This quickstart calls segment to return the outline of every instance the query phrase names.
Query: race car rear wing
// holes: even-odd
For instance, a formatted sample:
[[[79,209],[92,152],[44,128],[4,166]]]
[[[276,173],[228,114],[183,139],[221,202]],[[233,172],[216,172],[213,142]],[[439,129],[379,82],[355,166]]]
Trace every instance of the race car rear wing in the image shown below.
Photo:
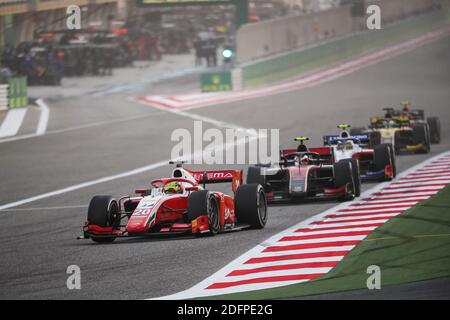
[[[195,179],[199,184],[203,184],[228,183],[232,182],[232,189],[235,193],[238,187],[243,183],[243,170],[220,170],[198,171],[193,171],[185,169],[186,171],[190,172]]]
[[[319,155],[318,159],[317,159],[320,163],[327,164],[331,162],[332,162],[332,158],[333,156],[330,147],[318,147],[316,148],[309,148],[308,151],[310,153],[315,153]],[[280,151],[281,157],[285,157],[291,154],[293,154],[300,153],[295,149],[284,149]]]
[[[423,109],[416,109],[414,110],[410,110],[410,118],[413,120],[425,120],[425,113]]]
[[[361,134],[357,135],[351,136],[347,138],[342,138],[338,135],[327,135],[323,137],[323,142],[325,146],[327,146],[335,144],[340,141],[346,141],[350,140],[354,142],[354,143],[363,144],[369,144],[370,142],[370,135],[368,134]]]
[[[298,153],[297,149],[283,149],[283,151],[282,149],[280,153],[281,155],[282,156],[286,156],[291,154]]]
[[[324,155],[326,156],[331,155],[331,151],[329,147],[319,147],[317,148],[309,148],[308,151],[313,153],[317,153],[320,155]],[[297,149],[284,149],[282,150],[281,151],[281,156],[286,156],[292,154],[298,153]]]

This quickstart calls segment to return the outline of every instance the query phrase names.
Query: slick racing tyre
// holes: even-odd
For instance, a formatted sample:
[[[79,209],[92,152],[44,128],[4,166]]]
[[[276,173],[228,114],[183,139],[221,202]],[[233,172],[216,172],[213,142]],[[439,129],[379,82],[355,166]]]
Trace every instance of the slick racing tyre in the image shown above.
[[[258,184],[245,184],[238,187],[235,196],[235,211],[237,220],[241,224],[248,224],[253,229],[261,229],[265,227],[267,220],[267,202],[264,190],[262,186]]]
[[[431,143],[440,143],[441,137],[441,131],[440,122],[439,118],[435,117],[430,117],[426,119],[429,126],[430,134],[430,139]]]
[[[395,155],[397,155],[401,154],[401,151],[402,145],[406,144],[402,141],[402,131],[396,131],[394,134],[394,151]]]
[[[396,173],[395,160],[395,156],[393,150],[393,148],[391,144],[382,144],[374,148],[374,162],[375,170],[378,171],[385,170],[385,169],[387,165],[391,165],[393,173],[393,177],[395,177]],[[386,178],[381,179],[386,181]]]
[[[394,148],[392,144],[387,144],[390,150],[391,162],[393,174],[393,178],[397,177],[396,176],[396,157]]]
[[[119,207],[116,200],[111,196],[94,196],[91,200],[89,205],[88,212],[88,223],[94,225],[101,227],[113,227],[113,229],[120,227],[120,218]],[[91,239],[96,242],[103,243],[107,243],[115,241],[115,237],[103,237],[91,236]]]
[[[361,192],[361,179],[360,174],[359,163],[356,159],[353,158],[349,159],[345,159],[340,161],[346,161],[350,162],[352,167],[353,181],[355,185],[355,196],[358,197],[360,196]]]
[[[189,196],[188,200],[187,215],[189,222],[191,222],[196,219],[200,216],[208,215],[209,225],[209,235],[215,236],[220,230],[220,211],[218,202],[214,195],[207,190],[202,190],[200,191],[192,192]]]
[[[373,131],[369,133],[369,138],[370,142],[369,145],[372,149],[373,148],[381,144],[381,133],[378,131]]]
[[[342,200],[346,201],[353,200],[356,195],[356,191],[357,187],[353,177],[354,177],[352,162],[348,159],[344,159],[333,165],[334,180],[334,184],[335,188],[340,188],[345,186],[349,189],[347,193],[343,196]]]
[[[428,124],[421,123],[419,124],[414,125],[413,130],[413,140],[414,144],[418,145],[419,144],[423,144],[424,146],[424,150],[422,150],[422,153],[429,153],[430,151],[430,143],[431,145],[430,138],[430,133]]]
[[[247,172],[247,176],[246,183],[249,184],[258,184],[264,187],[265,189],[265,176],[263,175],[263,171],[264,169],[260,167],[249,167]]]

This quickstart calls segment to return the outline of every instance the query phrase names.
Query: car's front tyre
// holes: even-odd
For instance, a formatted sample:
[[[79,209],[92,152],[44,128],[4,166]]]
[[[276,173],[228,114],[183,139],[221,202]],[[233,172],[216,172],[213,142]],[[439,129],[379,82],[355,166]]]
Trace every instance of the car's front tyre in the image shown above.
[[[120,224],[120,218],[119,207],[117,202],[112,196],[106,195],[99,196],[95,196],[91,199],[88,210],[88,223],[91,225],[96,225],[104,228],[108,227],[117,228]],[[91,236],[91,238],[94,242],[103,243],[109,243],[115,240],[115,236]]]

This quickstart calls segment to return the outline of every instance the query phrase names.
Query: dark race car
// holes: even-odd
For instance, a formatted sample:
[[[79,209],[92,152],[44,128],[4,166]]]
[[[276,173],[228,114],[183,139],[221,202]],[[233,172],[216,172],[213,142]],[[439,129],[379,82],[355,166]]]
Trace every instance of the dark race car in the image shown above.
[[[323,137],[324,144],[325,148],[319,150],[323,156],[328,156],[330,160],[329,164],[336,163],[344,159],[350,159],[354,165],[359,166],[360,175],[362,181],[384,181],[393,179],[396,175],[396,162],[394,150],[392,144],[380,144],[374,147],[370,147],[370,135],[366,133],[353,136],[349,133],[350,125],[346,124],[342,124],[337,127],[342,130],[339,135],[327,135]]]
[[[425,122],[425,114],[423,110],[409,110],[409,103],[404,103],[403,110],[397,110],[393,108],[384,108],[385,116],[375,116],[370,119],[370,124],[368,128],[354,128],[350,131],[351,135],[369,134],[371,145],[374,146],[384,143],[389,143],[393,145],[395,153],[398,154],[405,152],[410,153],[430,153],[431,143],[439,143],[441,134],[440,123],[438,118],[434,117],[429,117]]]
[[[83,228],[83,238],[102,243],[114,241],[117,237],[142,237],[160,235],[214,235],[220,232],[239,230],[250,228],[259,229],[265,226],[267,219],[266,197],[262,186],[257,184],[242,184],[242,170],[229,170],[196,172],[183,168],[179,162],[171,177],[153,180],[150,188],[136,190],[137,196],[124,196],[117,200],[110,196],[94,196],[89,204],[87,220]],[[221,192],[205,190],[205,185],[211,183],[231,183],[235,198]]]
[[[329,148],[315,148],[308,149],[304,142],[310,139],[305,137],[295,138],[295,141],[299,141],[301,145],[296,149],[281,150],[281,160],[279,164],[274,166],[257,166],[249,167],[247,175],[247,183],[264,185],[265,193],[269,202],[288,200],[329,199],[342,200],[351,200],[360,195],[360,190],[361,184],[358,166],[350,159],[343,159],[336,163],[330,164],[330,157]]]

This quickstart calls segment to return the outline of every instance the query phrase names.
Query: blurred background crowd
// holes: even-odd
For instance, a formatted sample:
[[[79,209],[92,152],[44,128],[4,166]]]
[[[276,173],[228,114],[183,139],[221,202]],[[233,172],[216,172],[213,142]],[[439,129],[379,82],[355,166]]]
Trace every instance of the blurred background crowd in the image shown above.
[[[29,85],[60,85],[62,77],[99,76],[111,75],[114,68],[133,66],[134,61],[143,60],[160,60],[164,55],[192,53],[195,57],[192,62],[196,65],[218,66],[218,49],[232,45],[235,32],[235,7],[231,5],[209,6],[140,7],[137,1],[115,0],[73,0],[69,1],[61,0],[0,0],[0,36],[1,70],[0,81],[13,75],[26,76]],[[289,15],[295,15],[339,6],[344,1],[334,0],[257,0],[249,2],[248,23]],[[66,24],[67,16],[66,9],[69,4],[80,5],[81,11],[82,30],[68,30]]]
[[[141,7],[137,1],[115,0],[74,1],[56,0],[0,0],[0,27],[1,79],[13,75],[22,75],[27,77],[29,85],[60,85],[62,77],[68,77],[90,75],[99,76],[112,74],[114,68],[132,66],[135,60],[160,60],[163,55],[194,53],[196,65],[218,66],[218,49],[232,45],[235,32],[235,5],[205,6]],[[338,6],[345,1],[335,0],[257,0],[249,2],[248,23],[289,15],[296,15]],[[80,5],[82,26],[82,30],[68,30],[66,26],[67,15],[66,7],[71,4]]]

